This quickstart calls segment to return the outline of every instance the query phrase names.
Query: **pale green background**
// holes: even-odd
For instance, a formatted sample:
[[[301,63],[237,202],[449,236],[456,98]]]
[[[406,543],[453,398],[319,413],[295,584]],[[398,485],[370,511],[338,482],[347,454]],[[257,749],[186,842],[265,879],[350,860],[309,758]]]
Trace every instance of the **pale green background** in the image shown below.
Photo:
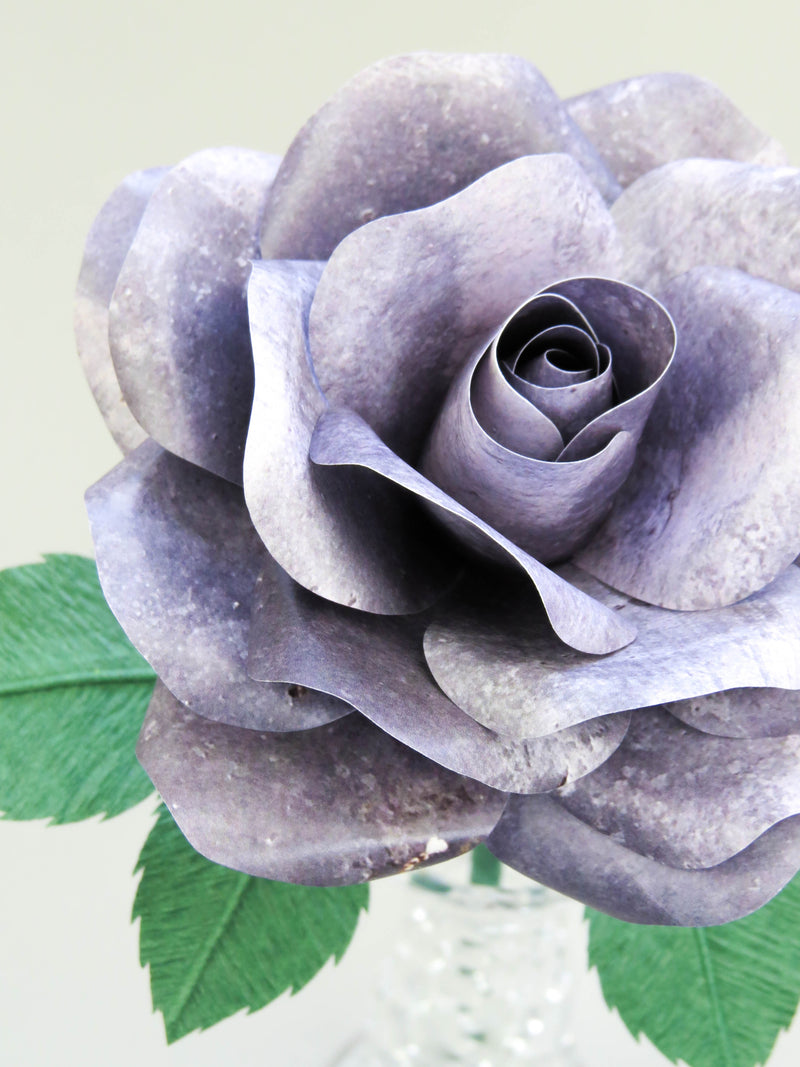
[[[77,368],[71,333],[71,300],[84,234],[106,194],[127,171],[177,160],[206,145],[234,144],[281,152],[302,122],[343,80],[382,55],[417,49],[515,51],[535,61],[563,95],[649,70],[678,69],[705,75],[720,84],[754,120],[786,143],[793,161],[800,161],[800,126],[796,104],[800,8],[787,0],[757,2],[557,0],[549,4],[516,0],[411,0],[396,4],[349,0],[340,3],[152,0],[131,4],[87,0],[7,3],[0,17],[0,129],[2,133],[0,380],[3,521],[0,525],[0,566],[34,560],[40,551],[91,551],[82,502],[82,491],[118,459]],[[223,1064],[318,1067],[355,1031],[395,917],[406,904],[402,886],[386,882],[375,889],[372,918],[362,923],[354,950],[337,971],[330,968],[306,991],[252,1018],[239,1018],[166,1049],[159,1021],[150,1015],[146,975],[138,968],[135,930],[127,924],[134,886],[130,873],[148,825],[148,806],[109,823],[45,830],[42,825],[0,824],[0,1063],[16,1066]],[[601,1004],[593,975],[579,982],[584,1025],[579,1041],[587,1067],[645,1067],[664,1062],[650,1047],[637,1045]],[[773,1067],[797,1065],[800,1030],[780,1042]]]

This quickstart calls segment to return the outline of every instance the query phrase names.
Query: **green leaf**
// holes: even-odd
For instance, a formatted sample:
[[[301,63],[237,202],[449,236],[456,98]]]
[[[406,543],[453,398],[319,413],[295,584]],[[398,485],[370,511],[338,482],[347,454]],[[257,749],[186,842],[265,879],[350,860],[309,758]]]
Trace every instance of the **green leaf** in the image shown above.
[[[207,1028],[245,1007],[255,1012],[288,989],[297,993],[320,969],[332,955],[338,963],[352,938],[361,909],[369,906],[367,885],[318,889],[255,878],[212,863],[191,848],[163,805],[136,867],[143,872],[134,903],[133,918],[140,918],[140,958],[143,966],[149,964],[153,1006],[163,1014],[168,1043],[194,1030]]]
[[[777,897],[751,916],[722,926],[703,928],[652,927],[627,924],[587,909],[590,924],[589,961],[598,971],[604,996],[609,1007],[616,1007],[630,1032],[637,1038],[642,1032],[674,1063],[680,1058],[692,1067],[749,1067],[766,1063],[779,1032],[790,1025],[800,994],[800,876]]]
[[[471,853],[471,884],[480,885],[486,885],[496,887],[500,885],[502,867],[501,863],[489,850],[484,844],[478,844]]]
[[[102,813],[110,817],[128,809],[152,793],[152,786],[135,758],[136,739],[153,689],[154,673],[128,641],[104,601],[93,560],[71,555],[50,555],[41,563],[0,571],[0,807],[10,819],[48,818],[60,824]]]

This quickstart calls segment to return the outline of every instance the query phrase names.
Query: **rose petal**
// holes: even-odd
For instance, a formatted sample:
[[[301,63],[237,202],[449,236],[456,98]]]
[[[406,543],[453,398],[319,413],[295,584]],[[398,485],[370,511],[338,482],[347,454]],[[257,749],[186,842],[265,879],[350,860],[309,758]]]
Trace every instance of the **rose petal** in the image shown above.
[[[731,607],[701,612],[673,612],[643,604],[611,590],[574,566],[566,565],[557,573],[636,628],[637,640],[612,655],[598,658],[577,654],[557,639],[539,610],[520,595],[519,588],[492,581],[463,583],[456,594],[435,608],[425,636],[425,656],[435,679],[448,696],[481,724],[505,737],[526,738],[559,730],[595,716],[740,686],[800,687],[800,571],[793,566],[761,591]]]
[[[800,171],[786,167],[764,167],[724,161],[693,159],[668,164],[639,178],[618,200],[612,212],[626,249],[623,277],[641,287],[659,294],[670,279],[694,267],[706,264],[739,269],[791,289],[800,290],[800,232],[794,225],[800,213]]]
[[[503,447],[485,432],[472,409],[470,398],[476,362],[494,358],[491,350],[466,364],[452,385],[423,452],[419,470],[433,483],[528,554],[545,563],[567,558],[580,547],[608,512],[613,497],[628,476],[634,461],[636,442],[628,432],[618,433],[600,453],[575,462],[557,463],[525,456]],[[445,517],[444,521],[453,533],[479,552],[486,544],[484,534],[471,525],[465,528],[459,517],[454,524]],[[494,542],[486,546],[491,557],[497,555]]]
[[[667,376],[640,443],[634,470],[615,500],[611,516],[575,561],[605,582],[641,600],[675,609],[704,609],[732,603],[763,587],[795,559],[800,539],[800,347],[800,295],[736,271],[700,267],[673,281],[663,296],[676,321],[680,342],[674,365]]]
[[[570,585],[536,560],[529,556],[459,504],[396,456],[358,416],[346,410],[331,409],[320,417],[311,440],[310,457],[315,464],[322,466],[365,467],[417,496],[433,511],[452,522],[458,522],[476,531],[475,536],[483,538],[502,560],[517,564],[535,585],[554,630],[562,640],[579,650],[598,654],[613,651],[629,643],[635,636],[635,630],[615,614]]]
[[[272,555],[295,580],[323,597],[367,611],[392,614],[419,610],[434,601],[454,580],[459,562],[440,549],[437,530],[411,507],[405,495],[368,473],[313,469],[308,460],[309,445],[316,420],[326,406],[309,363],[306,332],[308,311],[321,268],[320,264],[274,261],[254,264],[248,294],[256,383],[244,465],[245,493],[252,520]]]
[[[620,193],[597,152],[572,121],[560,100],[541,74],[523,59],[507,55],[457,55],[421,53],[382,60],[358,74],[310,119],[290,147],[276,179],[261,235],[262,254],[265,258],[326,259],[344,236],[373,218],[421,208],[440,201],[514,158],[544,152],[570,153],[610,200]]]
[[[722,692],[666,703],[665,707],[675,717],[705,733],[736,738],[753,738],[780,737],[800,733],[800,691],[774,688],[735,688]]]
[[[88,234],[78,280],[74,313],[74,328],[80,359],[90,387],[108,428],[122,451],[126,454],[145,440],[147,435],[133,417],[123,397],[112,361],[108,337],[109,303],[123,262],[137,229],[144,210],[157,184],[168,171],[165,167],[132,173],[115,189],[99,213]]]
[[[571,117],[597,147],[620,184],[626,186],[644,173],[671,161],[696,157],[728,159],[777,167],[788,162],[780,145],[752,124],[720,89],[705,79],[683,73],[662,73],[633,78],[605,86],[565,101]]]
[[[121,270],[109,311],[109,336],[116,373],[132,413],[153,438],[174,453],[240,485],[243,448],[252,397],[253,376],[244,290],[252,259],[258,257],[258,233],[266,195],[279,158],[230,147],[199,152],[172,169],[153,194]]]
[[[450,199],[423,210],[377,220],[347,237],[334,253],[320,281],[310,316],[311,354],[321,387],[332,402],[354,409],[397,453],[414,461],[455,373],[472,354],[484,348],[506,317],[526,298],[558,277],[580,273],[614,273],[620,255],[612,221],[598,193],[580,167],[569,156],[545,155],[522,158],[495,170]]]
[[[704,734],[676,720],[661,707],[643,709],[633,715],[626,738],[612,756],[595,771],[558,792],[561,803],[573,815],[631,849],[668,866],[690,869],[714,867],[742,850],[774,824],[800,812],[800,777],[797,772],[800,751],[800,736],[760,739],[732,739]]]
[[[335,605],[303,590],[269,560],[257,584],[251,629],[249,670],[255,677],[273,681],[294,681],[345,699],[388,734],[450,770],[465,774],[498,789],[520,793],[549,790],[583,775],[606,759],[620,743],[627,727],[628,716],[612,716],[529,742],[516,743],[484,729],[451,702],[436,685],[426,665],[421,645],[426,620],[421,616],[376,617]]]
[[[693,926],[716,925],[735,920],[756,910],[778,893],[800,868],[800,817],[792,817],[775,826],[736,856],[711,869],[686,871],[667,867],[632,851],[571,815],[554,796],[511,797],[502,819],[486,843],[501,861],[546,885],[624,921],[651,924]]]
[[[498,821],[507,796],[451,773],[401,745],[357,715],[303,733],[283,734],[261,733],[213,723],[192,714],[159,685],[149,709],[136,752],[190,844],[209,859],[256,876],[311,885],[351,884],[452,858],[479,843]]]
[[[178,698],[202,716],[253,729],[304,730],[349,713],[353,709],[326,696],[312,701],[293,697],[286,686],[271,686],[253,681],[245,672],[252,591],[266,554],[249,519],[239,488],[179,459],[148,440],[87,492],[87,500],[103,593],[128,636]]]

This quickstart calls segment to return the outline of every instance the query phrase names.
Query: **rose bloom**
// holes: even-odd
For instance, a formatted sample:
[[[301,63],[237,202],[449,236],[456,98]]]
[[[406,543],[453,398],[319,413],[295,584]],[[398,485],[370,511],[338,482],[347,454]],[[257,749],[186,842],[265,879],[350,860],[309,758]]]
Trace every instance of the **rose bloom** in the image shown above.
[[[713,85],[683,74],[640,77],[562,102],[533,66],[516,57],[419,54],[382,61],[353,78],[304,126],[282,159],[238,148],[204,150],[172,168],[134,173],[111,196],[89,234],[78,290],[77,336],[91,386],[126,458],[87,494],[100,577],[112,611],[160,678],[141,734],[139,757],[188,840],[210,859],[257,876],[321,886],[354,883],[450,858],[483,841],[504,863],[613,915],[636,922],[696,925],[729,921],[762,905],[800,868],[800,534],[800,172]]]

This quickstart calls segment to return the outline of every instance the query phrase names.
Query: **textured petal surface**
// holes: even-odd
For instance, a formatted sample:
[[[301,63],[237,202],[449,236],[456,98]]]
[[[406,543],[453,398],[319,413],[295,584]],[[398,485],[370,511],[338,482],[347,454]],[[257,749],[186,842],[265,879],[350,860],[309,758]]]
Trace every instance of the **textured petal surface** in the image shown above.
[[[450,199],[425,209],[378,220],[350,235],[335,251],[323,275],[312,308],[310,324],[311,353],[322,388],[331,401],[354,409],[402,457],[415,459],[456,370],[473,354],[484,349],[510,312],[540,288],[570,274],[615,274],[620,252],[612,220],[599,194],[574,160],[561,154],[522,158],[497,169]]]
[[[714,868],[688,871],[670,868],[630,850],[571,815],[554,796],[511,797],[503,817],[487,843],[499,859],[537,881],[625,921],[649,924],[699,926],[723,924],[753,912],[778,893],[800,868],[800,817],[793,817],[781,822],[737,855]]]
[[[610,200],[620,191],[595,149],[570,118],[563,104],[541,74],[525,60],[510,55],[458,55],[422,53],[386,59],[367,68],[350,81],[306,124],[288,150],[273,188],[262,234],[262,253],[265,258],[325,259],[348,233],[374,218],[427,206],[452,195],[487,173],[516,158],[537,153],[570,153]]]
[[[610,517],[575,561],[600,579],[634,597],[669,608],[703,609],[730,604],[763,587],[795,559],[800,537],[800,295],[736,271],[701,267],[673,281],[663,296],[677,324],[679,348],[641,439],[633,472],[616,499]]]
[[[791,690],[771,688],[736,688],[725,691],[683,700],[665,703],[665,707],[677,718],[703,732],[728,737],[754,738],[767,737],[780,737],[800,733],[800,690]]]
[[[358,715],[304,733],[266,734],[213,723],[192,714],[159,685],[147,714],[136,753],[191,845],[212,860],[256,876],[311,885],[351,884],[451,858],[478,844],[495,825],[506,803],[506,795],[445,770],[396,742]]]
[[[515,564],[530,578],[541,598],[551,625],[561,640],[581,651],[602,654],[622,647],[635,638],[635,629],[611,611],[572,586],[542,564],[522,551],[396,456],[358,416],[346,410],[330,409],[319,419],[311,442],[310,455],[313,462],[321,466],[365,467],[417,496],[442,520],[473,531],[473,536],[481,541],[486,555],[494,553],[503,562]]]
[[[157,184],[167,172],[164,167],[132,173],[115,189],[99,213],[88,234],[78,280],[74,313],[74,327],[79,356],[90,387],[110,432],[121,449],[126,454],[145,440],[147,435],[133,417],[123,397],[113,364],[108,340],[109,304],[121,268],[147,204]]]
[[[458,595],[437,606],[425,635],[425,655],[435,679],[452,700],[489,729],[514,738],[538,736],[599,715],[741,686],[800,687],[800,569],[791,567],[763,590],[731,607],[701,612],[674,612],[640,603],[614,591],[572,565],[558,569],[559,575],[636,627],[636,641],[607,657],[590,657],[577,653],[558,640],[540,612],[520,595],[518,584],[504,586],[496,580],[462,585]]]
[[[109,333],[114,364],[126,400],[137,420],[155,440],[174,453],[232,481],[241,483],[242,454],[252,398],[253,380],[245,291],[251,260],[258,257],[258,234],[267,192],[279,158],[241,149],[226,148],[201,151],[172,169],[151,198],[119,276],[110,307]]]
[[[777,167],[788,162],[783,148],[749,121],[723,92],[708,80],[684,73],[660,73],[609,84],[566,101],[567,110],[578,125],[598,148],[620,184],[626,186],[646,172],[674,160],[693,158],[727,159]]]
[[[270,552],[295,580],[323,597],[367,611],[392,614],[419,610],[434,601],[453,581],[458,569],[451,552],[440,548],[437,531],[403,494],[367,471],[314,469],[307,456],[315,423],[326,406],[308,359],[306,330],[308,311],[321,268],[321,264],[274,261],[254,264],[248,294],[256,384],[244,466],[245,493],[252,520]]]
[[[253,588],[266,554],[251,523],[239,488],[165,452],[149,440],[88,491],[87,500],[103,593],[126,633],[167,685],[187,705],[203,716],[253,729],[304,730],[347,714],[352,708],[326,696],[312,701],[287,689],[256,682],[245,672]]]
[[[707,264],[740,269],[791,289],[800,290],[800,230],[795,223],[800,215],[800,170],[786,167],[771,168],[724,161],[693,159],[668,164],[643,176],[628,188],[614,205],[613,214],[626,249],[623,278],[658,295],[671,278],[696,266]]]
[[[741,851],[774,824],[800,812],[800,776],[797,771],[800,748],[800,735],[781,738],[735,739],[706,735],[676,720],[661,707],[643,709],[634,715],[623,743],[599,769],[560,790],[560,800],[570,813],[631,849],[667,865],[689,869],[713,867]]]
[[[297,682],[345,699],[388,734],[448,768],[502,790],[520,793],[547,791],[583,775],[606,759],[621,742],[628,724],[628,716],[615,715],[529,742],[516,743],[486,730],[451,702],[435,683],[425,663],[422,646],[425,617],[376,617],[335,605],[305,591],[269,562],[257,583],[251,632],[250,671],[256,678]]]

